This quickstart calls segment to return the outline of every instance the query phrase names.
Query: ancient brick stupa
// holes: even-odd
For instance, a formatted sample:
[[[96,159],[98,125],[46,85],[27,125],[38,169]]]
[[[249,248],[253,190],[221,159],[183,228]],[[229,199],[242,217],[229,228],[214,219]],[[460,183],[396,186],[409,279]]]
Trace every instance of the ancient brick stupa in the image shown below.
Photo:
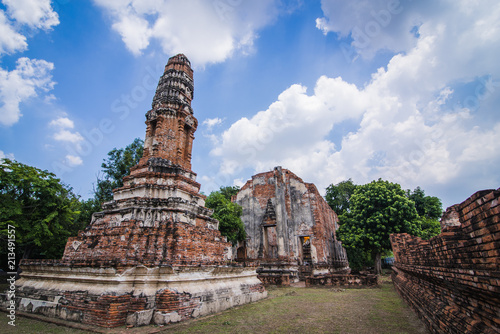
[[[182,53],[169,59],[158,85],[151,110],[146,113],[147,125],[143,157],[124,180],[124,186],[114,190],[114,200],[103,204],[103,212],[94,214],[90,225],[76,237],[68,239],[62,260],[24,260],[21,265],[23,272],[17,286],[17,308],[21,310],[74,321],[108,327],[127,325],[166,324],[219,311],[263,298],[266,293],[254,270],[224,265],[231,259],[231,246],[218,230],[218,221],[210,217],[212,211],[204,207],[204,195],[199,194],[200,184],[195,181],[196,174],[191,171],[191,151],[197,123],[191,105],[193,94],[193,73],[188,59]]]

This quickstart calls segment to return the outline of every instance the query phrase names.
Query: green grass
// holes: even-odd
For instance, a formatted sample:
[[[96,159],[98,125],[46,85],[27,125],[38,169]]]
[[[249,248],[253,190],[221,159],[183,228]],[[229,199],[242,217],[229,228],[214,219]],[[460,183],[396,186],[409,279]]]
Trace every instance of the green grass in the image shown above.
[[[219,314],[164,327],[152,326],[128,329],[122,328],[114,329],[109,332],[115,333],[143,334],[148,333],[209,333],[213,334],[224,333],[350,333],[362,334],[397,333],[420,334],[427,333],[422,324],[395,292],[394,288],[388,277],[384,277],[379,288],[350,289],[328,288],[268,288],[269,297],[265,300],[231,309]],[[7,333],[84,333],[84,332],[48,324],[36,320],[17,317],[18,331],[1,331]]]
[[[188,323],[165,328],[161,333],[333,333],[402,333],[415,334],[426,333],[423,326],[395,292],[391,282],[386,279],[379,288],[363,289],[309,288],[289,288],[269,289],[269,299],[260,302],[227,311],[218,315]]]
[[[0,315],[1,318],[6,318],[1,320],[2,326],[1,332],[5,334],[36,333],[47,333],[60,334],[73,333],[77,334],[82,333],[90,333],[88,332],[79,330],[40,321],[23,317],[17,316],[15,322],[15,327],[7,324],[8,319],[3,311]]]

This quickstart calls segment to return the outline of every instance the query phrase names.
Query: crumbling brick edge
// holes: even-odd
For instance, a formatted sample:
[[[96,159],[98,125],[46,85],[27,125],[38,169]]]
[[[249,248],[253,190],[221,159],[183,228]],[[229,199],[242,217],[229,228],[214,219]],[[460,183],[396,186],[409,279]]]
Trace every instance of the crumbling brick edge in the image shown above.
[[[305,283],[306,287],[317,286],[332,286],[352,288],[359,287],[374,287],[379,285],[379,276],[374,274],[361,274],[357,275],[345,274],[328,274],[324,275],[311,276],[306,277]]]
[[[477,192],[460,204],[453,207],[458,213],[460,226],[444,226],[441,234],[429,240],[425,240],[406,234],[391,234],[391,241],[395,259],[393,267],[392,279],[396,290],[432,333],[500,333],[500,189]]]
[[[236,310],[247,305],[257,303],[268,298],[270,298],[267,295],[265,298],[248,303],[249,304],[235,306],[231,308],[218,312],[209,314],[196,318],[189,319],[178,323],[172,323],[165,326],[163,325],[160,326],[151,324],[147,326],[135,327],[126,326],[111,328],[107,328],[95,326],[89,324],[79,323],[58,318],[49,317],[41,314],[36,314],[20,311],[16,311],[16,316],[54,324],[60,326],[76,329],[83,330],[90,332],[107,334],[122,333],[126,329],[128,333],[133,334],[135,329],[139,333],[143,333],[146,328],[148,334],[163,332],[168,328],[169,331],[175,330],[175,328],[188,325],[200,321]],[[0,308],[0,312],[7,313],[3,308]]]

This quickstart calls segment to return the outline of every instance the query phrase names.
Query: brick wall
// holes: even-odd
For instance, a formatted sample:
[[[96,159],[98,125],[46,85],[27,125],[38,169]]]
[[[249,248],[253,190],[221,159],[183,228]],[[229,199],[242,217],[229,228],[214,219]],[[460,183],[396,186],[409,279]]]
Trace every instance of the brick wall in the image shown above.
[[[327,274],[323,275],[312,276],[306,277],[305,281],[306,287],[315,286],[330,286],[351,287],[374,286],[378,286],[378,276],[374,274],[359,275],[339,274]]]
[[[221,236],[220,231],[179,222],[163,221],[152,223],[152,226],[142,226],[136,220],[122,221],[119,226],[110,227],[109,216],[105,216],[102,220],[90,225],[85,231],[81,231],[77,237],[69,238],[62,261],[73,266],[132,266],[141,264],[146,266],[157,265],[220,265],[226,263],[225,253],[231,247],[230,243],[225,242],[225,238]],[[25,260],[26,264],[30,262]]]
[[[289,286],[290,286],[290,276],[288,275],[258,275],[258,277],[263,284],[267,286],[268,285]]]
[[[500,189],[477,192],[461,204],[454,206],[460,222],[459,226],[444,226],[442,233],[438,236],[426,241],[406,234],[391,234],[391,241],[395,258],[392,277],[397,291],[423,321],[432,333],[500,333],[500,207],[499,203]]]

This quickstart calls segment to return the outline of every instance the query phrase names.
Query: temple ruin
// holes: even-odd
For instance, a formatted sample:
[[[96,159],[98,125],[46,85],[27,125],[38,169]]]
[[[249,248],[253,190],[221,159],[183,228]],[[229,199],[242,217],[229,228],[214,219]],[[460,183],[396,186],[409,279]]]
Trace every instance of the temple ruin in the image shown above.
[[[68,320],[106,327],[147,325],[151,323],[162,325],[208,314],[264,298],[267,294],[254,269],[227,265],[232,257],[231,246],[218,230],[218,221],[210,217],[213,211],[204,207],[205,196],[199,193],[200,184],[196,182],[196,175],[191,169],[191,155],[194,136],[198,123],[190,106],[193,95],[193,73],[188,58],[180,54],[169,59],[158,85],[151,109],[146,114],[146,132],[144,152],[139,162],[124,179],[124,186],[114,190],[114,200],[103,204],[103,211],[94,214],[90,225],[68,240],[62,260],[22,260],[22,274],[16,285],[16,308],[21,311],[36,313]]]
[[[304,280],[308,276],[332,273],[346,273],[350,272],[345,251],[340,242],[336,241],[337,216],[320,194],[314,184],[307,183],[290,171],[277,166],[271,171],[255,175],[241,188],[234,201],[243,207],[242,219],[248,238],[238,246],[236,253],[237,261],[257,264],[259,277],[264,283],[285,285],[300,280]]]

